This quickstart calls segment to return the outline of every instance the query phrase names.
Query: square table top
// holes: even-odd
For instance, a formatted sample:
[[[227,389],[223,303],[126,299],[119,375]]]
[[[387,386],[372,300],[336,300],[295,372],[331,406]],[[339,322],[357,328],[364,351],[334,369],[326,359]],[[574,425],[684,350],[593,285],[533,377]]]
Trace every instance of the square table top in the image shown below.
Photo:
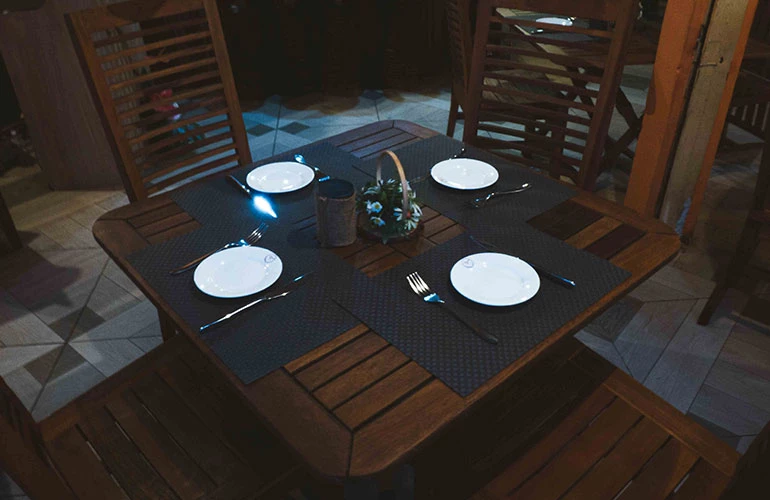
[[[201,226],[165,193],[112,211],[97,220],[93,230],[97,241],[158,308],[168,314],[187,338],[200,349],[240,392],[254,410],[317,474],[336,479],[372,476],[408,459],[415,451],[461,417],[491,401],[528,366],[553,351],[576,332],[675,256],[680,245],[678,236],[669,227],[655,219],[642,217],[629,209],[584,191],[573,198],[531,219],[528,224],[579,249],[594,253],[631,273],[631,277],[552,334],[548,338],[466,397],[459,395],[364,324],[359,325],[250,384],[243,384],[201,340],[198,330],[185,323],[129,263],[127,256],[153,244],[186,234]],[[424,231],[418,239],[385,245],[361,239],[349,246],[332,250],[340,257],[369,276],[379,274],[465,231],[461,225],[425,206]],[[435,136],[439,133],[404,121],[380,121],[318,142],[327,142],[363,159]]]

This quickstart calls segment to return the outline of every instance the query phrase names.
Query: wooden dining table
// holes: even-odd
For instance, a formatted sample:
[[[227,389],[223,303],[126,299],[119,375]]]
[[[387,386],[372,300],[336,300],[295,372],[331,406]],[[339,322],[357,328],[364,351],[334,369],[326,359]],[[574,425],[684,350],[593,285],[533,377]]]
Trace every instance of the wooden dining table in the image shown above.
[[[576,332],[669,261],[680,247],[678,235],[660,221],[639,216],[634,211],[587,192],[583,192],[528,221],[532,226],[571,245],[608,260],[631,274],[629,278],[464,398],[365,325],[359,325],[251,383],[245,384],[203,343],[196,325],[188,325],[131,265],[127,256],[144,248],[194,231],[201,225],[165,194],[119,208],[102,216],[92,228],[97,241],[152,302],[175,322],[179,331],[223,373],[254,411],[315,474],[334,482],[383,474],[415,457],[423,447],[444,433],[450,433],[465,417],[505,396],[506,390],[538,362],[558,350],[563,341],[570,342]],[[417,239],[387,244],[361,238],[349,246],[330,250],[369,276],[381,273],[463,233],[465,228],[428,206],[424,208],[424,230]],[[385,149],[394,150],[434,136],[439,133],[405,121],[380,121],[325,139],[329,143],[360,158],[373,158]]]

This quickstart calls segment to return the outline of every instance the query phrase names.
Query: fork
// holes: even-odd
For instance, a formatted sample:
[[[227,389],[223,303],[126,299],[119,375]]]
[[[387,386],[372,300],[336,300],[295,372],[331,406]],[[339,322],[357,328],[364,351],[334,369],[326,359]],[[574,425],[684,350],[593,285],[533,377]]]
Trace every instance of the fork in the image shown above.
[[[437,293],[432,291],[430,287],[418,273],[418,271],[407,275],[407,280],[414,293],[421,297],[426,302],[446,305],[445,301],[441,299]],[[478,336],[489,343],[498,344],[498,339],[494,336],[481,330],[474,325],[468,322],[460,316],[452,309],[447,306],[445,309],[451,313],[454,317],[467,326]]]
[[[527,190],[533,186],[529,183],[525,183],[517,188],[509,190],[503,191],[499,191],[491,192],[485,196],[477,198],[471,201],[471,206],[475,208],[479,208],[485,205],[489,201],[494,198],[498,196],[519,193]]]
[[[169,272],[172,275],[180,274],[195,267],[195,266],[206,258],[216,253],[230,248],[255,245],[260,240],[269,226],[263,222],[250,234],[246,238],[226,244],[220,248],[207,253]]]
[[[323,172],[318,167],[308,163],[302,154],[295,154],[294,157],[295,161],[308,167],[313,169],[317,174],[321,174]],[[325,175],[318,179],[319,182],[323,182],[331,179],[331,176]]]

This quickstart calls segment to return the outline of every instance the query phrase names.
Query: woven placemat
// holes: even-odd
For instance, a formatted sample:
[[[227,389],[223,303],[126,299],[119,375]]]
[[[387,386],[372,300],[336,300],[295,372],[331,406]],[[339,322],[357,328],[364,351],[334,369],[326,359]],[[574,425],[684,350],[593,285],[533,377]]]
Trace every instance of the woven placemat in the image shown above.
[[[502,251],[542,265],[576,281],[578,286],[570,290],[541,276],[541,289],[531,300],[521,305],[509,307],[492,307],[475,304],[459,295],[449,281],[450,270],[456,262],[471,254],[487,251],[465,234],[459,236],[370,280],[355,276],[352,288],[337,299],[347,310],[462,396],[467,395],[544,340],[553,332],[596,302],[628,277],[629,273],[596,256],[577,250],[526,225],[518,225],[497,239]],[[459,314],[499,339],[499,345],[492,345],[479,338],[469,329],[436,304],[426,303],[411,291],[405,277],[417,270],[428,284]]]
[[[283,227],[279,226],[268,230],[259,245],[272,250],[281,258],[283,265],[282,277],[267,291],[277,289],[303,273],[313,272],[305,284],[286,297],[258,305],[222,325],[207,331],[203,336],[205,341],[220,358],[243,382],[247,384],[343,333],[357,324],[356,320],[333,302],[339,287],[346,287],[357,271],[330,252],[318,249],[314,228]],[[234,225],[223,224],[208,226],[178,238],[154,245],[129,256],[128,261],[168,303],[174,311],[194,330],[254,300],[255,296],[239,299],[217,299],[204,294],[197,289],[193,281],[193,271],[175,276],[168,275],[170,270],[226,242],[237,239],[252,227],[246,224],[239,230]]]
[[[430,170],[437,163],[453,156],[461,150],[463,143],[443,135],[439,135],[396,150],[409,180],[420,179],[411,184],[420,200],[444,215],[470,227],[524,222],[574,196],[577,191],[573,188],[544,176],[532,170],[507,162],[492,154],[474,147],[467,147],[464,157],[476,159],[492,164],[500,174],[499,180],[491,187],[479,190],[461,191],[441,186],[430,177]],[[472,208],[469,201],[493,191],[500,191],[517,187],[529,182],[533,186],[526,191],[492,200],[481,209]],[[369,175],[374,175],[376,167],[376,158],[359,164],[356,168]],[[386,160],[383,169],[383,177],[392,177],[396,174],[392,163]]]
[[[252,224],[256,221],[263,219],[274,224],[292,224],[314,214],[315,181],[305,188],[289,193],[264,195],[270,202],[278,217],[274,220],[271,216],[259,212],[252,202],[226,178],[221,177],[187,188],[175,190],[171,194],[172,199],[189,214],[205,226],[213,224],[238,224],[244,220]],[[372,178],[353,166],[361,162],[354,156],[328,143],[312,144],[300,150],[308,162],[319,167],[326,175],[351,181],[357,189]],[[293,154],[285,154],[234,171],[233,175],[245,184],[247,174],[258,166],[269,163],[283,161],[293,161]]]

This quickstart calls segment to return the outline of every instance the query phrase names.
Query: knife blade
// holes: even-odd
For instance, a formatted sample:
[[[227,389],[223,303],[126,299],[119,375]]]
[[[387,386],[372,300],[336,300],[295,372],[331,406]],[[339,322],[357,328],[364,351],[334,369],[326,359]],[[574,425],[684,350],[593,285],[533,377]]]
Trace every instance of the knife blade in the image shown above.
[[[296,277],[290,282],[282,287],[278,288],[243,306],[208,324],[201,326],[199,330],[202,333],[209,328],[213,327],[226,321],[238,314],[260,303],[287,296],[298,288],[304,283],[304,279],[313,274],[313,272],[309,272]]]
[[[262,213],[277,219],[278,217],[273,207],[268,198],[260,194],[256,191],[240,181],[234,175],[228,175],[228,178],[233,184],[253,201],[255,207]]]
[[[528,261],[516,257],[525,262],[539,273],[544,275],[564,286],[568,288],[574,288],[577,284],[572,280],[571,280],[549,271]],[[498,252],[505,253],[500,248],[493,244],[479,239],[469,234],[470,239],[486,250],[491,250]]]

